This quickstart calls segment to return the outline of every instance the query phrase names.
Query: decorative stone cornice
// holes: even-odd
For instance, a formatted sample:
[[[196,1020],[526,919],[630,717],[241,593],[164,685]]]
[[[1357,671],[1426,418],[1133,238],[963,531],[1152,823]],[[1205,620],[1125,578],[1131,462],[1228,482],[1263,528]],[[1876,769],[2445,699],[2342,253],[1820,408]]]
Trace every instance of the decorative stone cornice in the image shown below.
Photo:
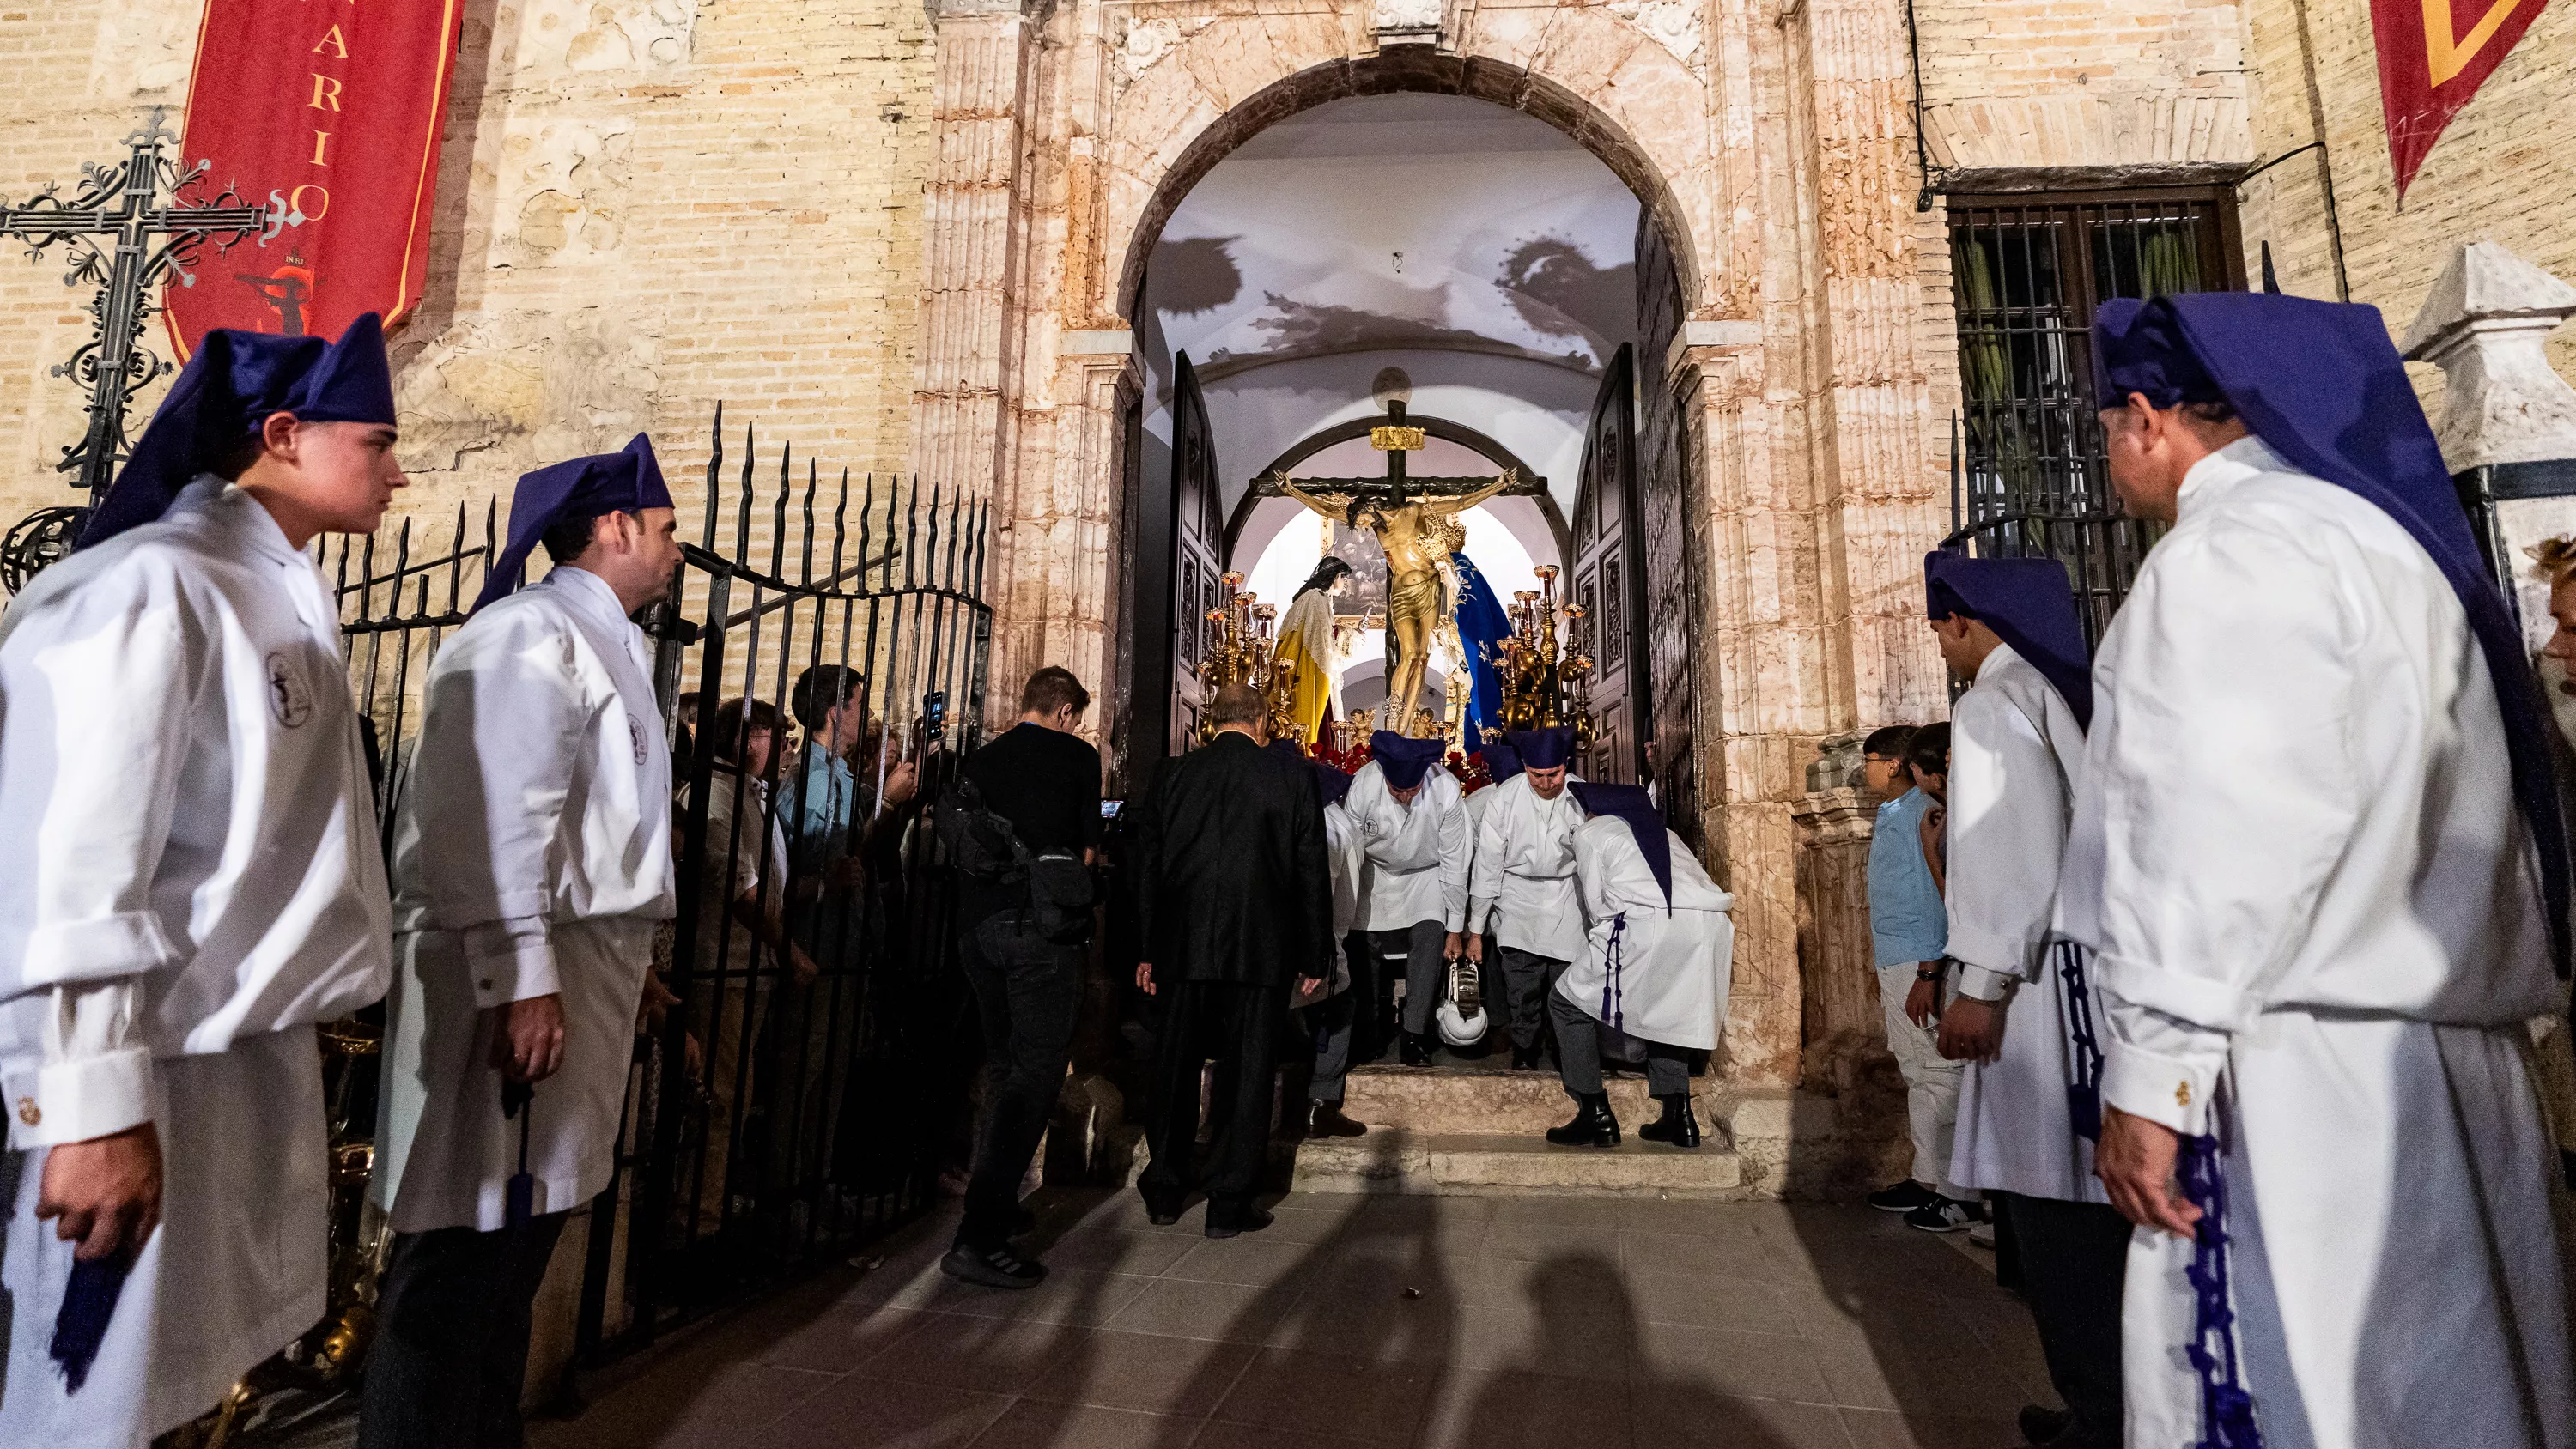
[[[2482,466],[2576,458],[2576,390],[2548,364],[2546,337],[2576,312],[2576,289],[2490,241],[2461,245],[2432,287],[2400,348],[2406,358],[2439,365],[2447,380],[2445,407],[2436,432],[2447,466],[2456,473]]]

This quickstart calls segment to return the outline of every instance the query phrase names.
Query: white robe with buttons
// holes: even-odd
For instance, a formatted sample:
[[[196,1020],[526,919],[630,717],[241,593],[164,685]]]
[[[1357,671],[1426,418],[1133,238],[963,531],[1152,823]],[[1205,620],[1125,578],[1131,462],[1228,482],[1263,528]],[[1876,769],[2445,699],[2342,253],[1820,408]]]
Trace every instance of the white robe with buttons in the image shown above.
[[[318,1322],[326,1309],[325,1120],[313,1022],[348,1014],[385,990],[388,892],[331,588],[253,498],[201,476],[166,516],[52,566],[0,618],[0,988],[0,1078],[5,1078],[14,1150],[0,1170],[16,1184],[1,1273],[12,1299],[8,1371],[0,1390],[0,1443],[130,1449],[212,1408],[238,1377]],[[47,1352],[74,1249],[33,1217],[46,1149],[149,1122],[155,1123],[164,1159],[163,1221],[136,1260],[85,1388],[68,1398]]]
[[[1713,883],[1686,844],[1668,830],[1672,885],[1669,902],[1626,821],[1608,816],[1589,819],[1575,829],[1572,839],[1578,894],[1587,929],[1586,944],[1557,980],[1556,992],[1585,1012],[1640,1040],[1681,1048],[1714,1049],[1727,1006],[1733,937],[1730,894]],[[1616,990],[1605,992],[1616,964]],[[1605,1015],[1605,993],[1614,1008]]]
[[[2198,463],[2184,479],[2178,525],[2155,546],[2100,650],[2087,777],[2069,847],[2067,928],[2093,947],[2105,1013],[2105,1104],[2187,1133],[2222,1137],[2237,1337],[2260,1431],[2274,1449],[2463,1445],[2557,1449],[2576,1441],[2576,1386],[2551,1204],[2557,1161],[2527,1071],[2526,1019],[2565,1008],[2548,954],[2533,854],[2517,810],[2494,684],[2452,589],[2414,539],[2355,493],[2299,473],[2251,438]],[[2193,1328],[2189,1243],[2145,1230],[2134,1238],[2123,1308],[2130,1445],[2174,1449],[2200,1439],[2201,1386],[2181,1356]]]
[[[2103,1204],[2109,1200],[2092,1172],[2092,1143],[2076,1135],[2067,1098],[2072,1051],[2054,929],[2062,856],[2074,785],[2083,770],[2085,738],[2068,705],[2037,669],[2006,644],[1992,651],[1953,708],[1947,810],[1948,955],[1960,963],[1958,989],[1963,996],[2004,1003],[2004,1034],[1997,1060],[1965,1065],[1948,1179],[1963,1188]]]
[[[1425,920],[1451,924],[1463,914],[1468,860],[1467,814],[1457,781],[1436,764],[1427,769],[1411,805],[1397,801],[1388,790],[1380,765],[1373,761],[1358,770],[1342,805],[1364,840],[1360,929],[1401,931]]]
[[[1491,930],[1500,946],[1570,962],[1582,953],[1586,937],[1575,883],[1573,835],[1585,816],[1568,788],[1552,799],[1540,799],[1524,772],[1469,799],[1491,798],[1473,834],[1465,930]]]
[[[488,1058],[501,1005],[560,992],[566,1020],[563,1067],[533,1090],[527,1159],[541,1215],[581,1206],[608,1183],[655,924],[675,912],[670,765],[643,639],[605,583],[579,568],[559,567],[537,584],[482,609],[442,647],[428,674],[422,731],[398,818],[394,872],[400,966],[390,1003],[374,1196],[399,1231],[504,1226],[507,1180],[519,1169],[519,1130],[499,1109],[502,1076]]]

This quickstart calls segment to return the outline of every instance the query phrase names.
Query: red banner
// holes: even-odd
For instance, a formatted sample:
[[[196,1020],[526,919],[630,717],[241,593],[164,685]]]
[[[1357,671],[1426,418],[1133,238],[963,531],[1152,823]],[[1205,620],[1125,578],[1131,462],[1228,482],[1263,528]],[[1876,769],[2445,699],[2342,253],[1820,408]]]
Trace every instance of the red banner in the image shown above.
[[[448,78],[461,20],[456,0],[206,0],[182,143],[184,162],[209,161],[212,184],[232,183],[247,201],[271,208],[264,235],[224,253],[201,253],[192,286],[173,279],[166,292],[166,321],[182,358],[211,327],[337,337],[356,316],[375,310],[393,325],[418,304],[422,291]]]
[[[2521,38],[2548,0],[2372,0],[2385,121],[2399,200],[2445,128]]]

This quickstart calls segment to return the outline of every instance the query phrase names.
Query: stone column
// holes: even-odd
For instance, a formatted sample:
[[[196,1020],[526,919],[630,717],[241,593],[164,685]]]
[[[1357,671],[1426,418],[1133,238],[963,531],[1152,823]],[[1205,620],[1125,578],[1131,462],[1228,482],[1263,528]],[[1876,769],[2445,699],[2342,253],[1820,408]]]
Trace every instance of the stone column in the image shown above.
[[[1913,205],[1922,179],[1915,163],[1905,12],[1886,0],[1806,0],[1791,25],[1803,24],[1805,75],[1792,104],[1804,109],[1814,198],[1811,370],[1821,388],[1816,404],[1821,584],[1834,676],[1835,729],[1859,729],[1925,717],[1943,704],[1941,670],[1921,621],[1921,558],[1940,538],[1939,471],[1931,450],[1931,386],[1917,334],[1922,306]]]
[[[1128,331],[1060,332],[1054,371],[1053,408],[1028,411],[1021,466],[1009,509],[1010,547],[999,557],[1007,568],[987,582],[998,613],[993,673],[997,689],[1014,688],[1031,670],[1050,663],[1068,667],[1092,689],[1095,701],[1087,732],[1106,749],[1127,701],[1111,697],[1118,607],[1115,563],[1122,551],[1119,527],[1125,462],[1121,422],[1143,384]]]
[[[1694,413],[1710,524],[1706,558],[1696,561],[1706,579],[1702,713],[1699,778],[1708,782],[1705,833],[1719,880],[1735,895],[1736,942],[1722,1067],[1731,1085],[1786,1088],[1796,1081],[1800,1040],[1794,800],[1804,792],[1802,767],[1814,739],[1823,734],[1823,630],[1814,607],[1814,518],[1797,504],[1795,477],[1784,476],[1775,441],[1785,429],[1781,411],[1765,394],[1763,329],[1752,321],[1686,322],[1668,373],[1688,413]]]
[[[1017,386],[1022,338],[1010,322],[1018,280],[1025,57],[1031,22],[1016,0],[932,0],[937,52],[932,101],[932,161],[926,200],[920,366],[914,393],[911,455],[915,472],[946,495],[992,498],[1011,444],[1009,393]],[[996,564],[1007,562],[1007,550],[995,549]]]
[[[2445,404],[2436,430],[2446,463],[2459,483],[2490,560],[2517,607],[2535,650],[2550,634],[2547,581],[2534,576],[2526,549],[2543,538],[2576,533],[2576,391],[2550,367],[2544,345],[2549,334],[2576,313],[2576,289],[2489,241],[2460,246],[2431,290],[2400,348],[2407,359],[2439,365],[2446,378]]]

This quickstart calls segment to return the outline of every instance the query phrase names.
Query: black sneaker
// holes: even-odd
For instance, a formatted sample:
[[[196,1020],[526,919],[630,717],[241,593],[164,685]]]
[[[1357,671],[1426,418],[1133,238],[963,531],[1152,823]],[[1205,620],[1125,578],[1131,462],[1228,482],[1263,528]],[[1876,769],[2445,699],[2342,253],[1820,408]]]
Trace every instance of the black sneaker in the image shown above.
[[[1919,1182],[1909,1178],[1872,1193],[1865,1198],[1867,1205],[1882,1212],[1909,1213],[1935,1199],[1938,1195],[1931,1189]]]
[[[1965,1230],[1982,1219],[1977,1205],[1945,1197],[1935,1193],[1928,1202],[1906,1214],[1904,1221],[1907,1226],[1930,1232],[1943,1234]]]
[[[940,1260],[940,1269],[945,1275],[966,1283],[1001,1289],[1027,1289],[1035,1286],[1047,1276],[1047,1270],[1041,1263],[1020,1256],[1007,1246],[978,1249],[959,1243]]]

